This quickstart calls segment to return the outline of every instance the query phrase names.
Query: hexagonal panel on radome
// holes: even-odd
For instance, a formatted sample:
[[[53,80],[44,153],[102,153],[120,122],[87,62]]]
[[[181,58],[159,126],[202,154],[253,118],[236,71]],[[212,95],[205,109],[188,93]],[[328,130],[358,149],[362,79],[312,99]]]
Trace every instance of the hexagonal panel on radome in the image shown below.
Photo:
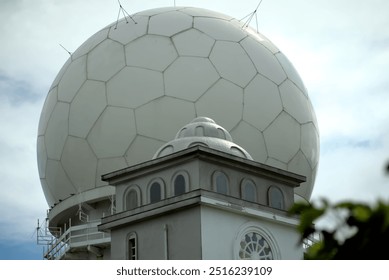
[[[165,86],[165,95],[171,96],[191,101],[195,101],[217,81],[220,77],[211,63],[206,58],[194,57],[180,57],[164,72]]]
[[[87,73],[88,79],[93,79],[103,81],[107,81],[116,73],[125,66],[124,46],[119,43],[109,39],[107,39],[100,44],[88,54],[87,67]]]
[[[260,33],[249,27],[245,29],[245,30],[250,37],[251,38],[255,40],[261,44],[266,48],[273,54],[280,52],[280,51],[267,37]]]
[[[61,160],[62,165],[66,173],[71,181],[78,191],[78,192],[87,190],[95,187],[95,179],[96,175],[97,159],[85,139],[69,136],[64,147],[64,151],[63,156]]]
[[[58,85],[58,101],[71,102],[81,86],[85,82],[86,78],[86,56],[82,56],[71,63],[65,72],[63,76]]]
[[[97,157],[100,158],[114,157],[123,156],[128,147],[134,138],[136,134],[135,117],[132,109],[108,106],[101,115],[88,136],[88,141]]]
[[[247,36],[241,29],[235,26],[231,25],[228,21],[218,18],[198,17],[194,17],[194,28],[198,29],[211,37],[217,40],[229,41],[234,42],[240,42],[243,38]]]
[[[133,142],[131,144],[125,155],[126,162],[130,166],[143,162],[146,160],[151,160],[156,151],[164,144],[166,143],[166,141],[162,141],[147,137],[137,135]]]
[[[72,54],[72,58],[75,59],[84,55],[88,53],[99,44],[105,40],[108,36],[109,29],[108,27],[99,31],[92,36],[88,39]]]
[[[233,142],[237,144],[246,150],[252,157],[255,161],[263,163],[266,161],[268,155],[267,154],[266,145],[264,139],[263,133],[244,121],[241,121],[234,129],[230,131],[230,133],[233,139]]]
[[[64,65],[61,68],[59,72],[52,83],[49,90],[50,91],[55,87],[57,87],[62,78],[70,64],[72,63],[72,57],[69,57],[66,61]]]
[[[215,40],[203,33],[195,29],[190,29],[186,31],[175,35],[172,39],[177,50],[180,56],[189,56],[208,57],[215,42]]]
[[[54,206],[54,203],[56,203],[56,199],[51,192],[51,190],[53,186],[49,186],[46,180],[46,179],[41,178],[40,181],[45,198],[47,202],[50,207]]]
[[[193,17],[178,11],[172,11],[160,14],[151,16],[149,22],[148,34],[155,34],[162,35],[170,37],[177,33],[187,29],[191,28],[193,24]]]
[[[186,14],[196,17],[202,17],[219,19],[228,21],[232,19],[233,17],[214,11],[209,10],[201,8],[187,7],[182,8],[184,9],[180,9],[180,11]]]
[[[313,123],[306,123],[308,124],[303,124],[301,127],[301,149],[303,153],[307,159],[309,164],[310,164],[311,168],[313,168],[317,165],[319,158],[319,137],[315,127]]]
[[[288,164],[288,168],[287,170],[297,174],[306,176],[306,182],[301,184],[300,186],[294,189],[297,194],[303,197],[310,197],[313,189],[313,184],[312,169],[309,164],[307,160],[303,154],[300,150]]]
[[[40,178],[45,178],[46,170],[47,156],[45,143],[44,138],[44,136],[39,136],[37,140],[37,156],[38,154],[37,161],[39,174]]]
[[[124,158],[125,157],[116,157],[114,158],[109,158],[99,159],[97,164],[96,181],[96,187],[104,186],[108,184],[108,183],[101,180],[101,176],[108,173],[122,169],[127,167],[127,164]]]
[[[131,108],[136,108],[154,99],[164,95],[164,87],[163,76],[161,72],[135,67],[125,67],[107,83],[107,97],[109,105],[120,106]]]
[[[284,170],[287,170],[287,163],[282,162],[274,158],[268,157],[266,161],[264,163],[270,166]]]
[[[301,137],[300,128],[300,124],[288,114],[283,111],[268,128],[264,131],[264,135],[268,153],[269,157],[277,159],[285,163],[288,163],[298,151],[300,147],[300,141]]]
[[[293,83],[289,79],[282,83],[279,87],[280,92],[284,109],[287,112],[297,120],[301,124],[313,121],[312,120],[312,115],[309,106],[307,98],[301,90]]]
[[[87,136],[89,132],[96,120],[100,115],[106,106],[105,82],[87,80],[80,89],[70,106],[69,121],[69,134],[75,136],[83,138]]]
[[[195,116],[195,111],[194,104],[191,102],[167,96],[152,101],[142,106],[135,110],[138,134],[164,141],[169,141],[173,139],[179,129],[191,121]]]
[[[111,40],[117,41],[124,45],[126,45],[132,41],[146,34],[147,34],[147,29],[149,20],[149,16],[134,16],[132,20],[127,17],[127,20],[123,19],[118,22],[118,24],[111,25],[110,30],[108,36]]]
[[[48,94],[44,103],[40,117],[38,129],[38,136],[43,135],[44,135],[48,122],[57,102],[57,87],[51,89]]]
[[[54,198],[57,203],[60,198],[62,200],[68,197],[72,193],[77,193],[77,189],[73,185],[66,174],[60,162],[56,160],[50,160],[50,158],[47,162],[46,173],[46,181],[51,193]]]
[[[57,102],[49,121],[48,124],[45,135],[45,140],[48,158],[53,159],[60,160],[64,144],[66,140],[68,133],[69,104],[61,102]]]
[[[243,103],[243,89],[240,87],[224,79],[220,79],[217,83],[212,86],[195,104],[197,115],[202,116],[206,116],[216,121],[219,125],[228,130],[230,130],[238,124],[242,117]],[[226,112],[230,112],[227,115]]]
[[[281,64],[288,78],[299,87],[299,88],[304,94],[304,95],[308,96],[306,88],[300,76],[293,65],[286,56],[282,53],[278,53],[277,52],[276,57]]]
[[[142,11],[135,14],[135,16],[141,15],[146,16],[151,16],[159,14],[163,14],[168,12],[180,10],[182,8],[178,7],[161,7],[163,8],[151,9]]]
[[[210,60],[215,66],[220,75],[224,78],[244,88],[256,74],[257,72],[251,60],[246,53],[238,43],[221,41],[217,41],[210,55]]]
[[[154,35],[146,35],[139,38],[129,44],[125,46],[126,62],[128,66],[137,66],[149,69],[160,71],[164,71],[178,56],[175,48],[170,38],[162,36]]]
[[[274,83],[261,75],[257,75],[244,90],[244,108],[243,119],[261,131],[264,131],[275,118],[281,113],[282,109],[282,104],[278,88]]]
[[[287,78],[285,73],[281,65],[276,58],[267,48],[257,41],[250,37],[248,37],[243,40],[240,43],[244,49],[248,54],[255,66],[258,72],[272,81],[278,85]]]

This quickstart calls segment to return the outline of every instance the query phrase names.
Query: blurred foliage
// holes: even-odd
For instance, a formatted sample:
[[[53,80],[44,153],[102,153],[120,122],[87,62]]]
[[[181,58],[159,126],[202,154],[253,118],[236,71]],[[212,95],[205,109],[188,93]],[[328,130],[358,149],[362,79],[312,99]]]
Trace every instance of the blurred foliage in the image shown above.
[[[289,211],[291,215],[300,214],[300,222],[298,229],[301,234],[301,241],[312,236],[320,236],[319,240],[307,249],[304,258],[326,260],[330,259],[351,260],[359,259],[364,260],[389,259],[389,204],[379,201],[374,205],[351,202],[343,202],[335,204],[331,204],[326,200],[323,199],[320,206],[304,203],[296,203]],[[315,227],[315,223],[327,215],[335,216],[336,224],[332,229]]]
[[[308,247],[304,255],[304,259],[317,260],[327,260],[331,259],[344,260],[379,260],[377,259],[389,260],[389,204],[379,200],[375,204],[359,203],[348,201],[332,204],[327,199],[322,199],[318,205],[300,202],[295,204],[288,212],[292,215],[300,215],[300,222],[297,229],[301,234],[301,241],[311,238],[316,239],[312,245]],[[327,221],[333,221],[333,225],[329,227],[322,227],[314,226],[319,222],[325,220],[327,217]],[[385,166],[385,173],[389,176],[389,161]]]

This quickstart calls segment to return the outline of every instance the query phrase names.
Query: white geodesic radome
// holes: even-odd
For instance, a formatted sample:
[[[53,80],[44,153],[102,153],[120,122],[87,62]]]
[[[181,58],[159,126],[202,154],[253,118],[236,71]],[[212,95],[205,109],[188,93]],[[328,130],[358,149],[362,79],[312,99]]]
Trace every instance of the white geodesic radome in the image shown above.
[[[256,161],[307,176],[307,182],[296,189],[296,193],[306,199],[310,198],[315,178],[319,156],[319,141],[317,121],[305,87],[298,74],[285,56],[267,38],[229,16],[198,8],[180,7],[147,10],[133,15],[134,21],[128,19],[113,23],[92,36],[74,52],[62,68],[51,86],[41,114],[37,141],[38,167],[44,193],[50,207],[70,196],[99,188],[104,189],[107,183],[100,180],[102,174],[149,160],[162,145],[174,138],[178,130],[196,117],[203,116],[211,118],[231,133],[234,142],[244,148]]]

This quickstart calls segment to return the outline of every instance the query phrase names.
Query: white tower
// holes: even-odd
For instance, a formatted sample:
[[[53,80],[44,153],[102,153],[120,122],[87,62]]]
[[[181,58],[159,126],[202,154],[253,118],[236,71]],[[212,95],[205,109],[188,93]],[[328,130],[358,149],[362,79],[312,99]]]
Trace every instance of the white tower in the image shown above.
[[[150,160],[157,149],[172,139],[178,130],[198,116],[209,116],[230,133],[236,144],[244,148],[252,157],[254,161],[305,176],[307,180],[294,190],[296,198],[309,200],[313,187],[319,156],[319,139],[316,118],[306,90],[299,76],[287,58],[267,38],[229,16],[198,8],[184,7],[170,7],[143,11],[132,16],[133,20],[123,19],[104,28],[92,36],[74,52],[62,68],[50,88],[42,112],[38,130],[37,148],[39,173],[44,193],[49,206],[48,218],[50,230],[56,235],[55,244],[48,252],[47,258],[110,258],[110,236],[96,230],[100,219],[115,212],[114,202],[115,188],[100,179],[103,174]]]
[[[179,131],[175,139],[162,146],[155,155],[153,160],[104,175],[103,179],[116,187],[117,213],[103,219],[99,229],[111,233],[111,258],[116,259],[277,259],[303,259],[303,248],[299,241],[300,237],[296,229],[299,220],[288,216],[286,210],[294,203],[294,188],[304,181],[306,177],[255,162],[243,148],[233,143],[230,133],[208,118],[198,117]]]

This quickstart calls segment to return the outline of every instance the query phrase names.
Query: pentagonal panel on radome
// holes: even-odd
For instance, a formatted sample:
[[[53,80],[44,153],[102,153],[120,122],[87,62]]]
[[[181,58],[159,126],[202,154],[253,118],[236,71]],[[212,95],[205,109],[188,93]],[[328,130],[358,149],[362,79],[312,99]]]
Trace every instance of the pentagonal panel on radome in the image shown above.
[[[99,31],[92,36],[88,39],[72,54],[72,58],[75,59],[84,55],[88,53],[99,44],[107,38],[109,30],[109,28],[108,27]]]
[[[87,67],[87,75],[88,79],[93,79],[103,81],[107,81],[116,73],[125,66],[124,46],[119,43],[109,39],[107,39],[100,44],[88,54]]]
[[[143,162],[147,160],[151,160],[154,154],[162,145],[166,143],[166,141],[162,141],[155,139],[138,135],[131,144],[125,155],[126,162],[130,166]]]
[[[266,78],[260,75],[257,75],[244,90],[244,106],[243,119],[260,130],[262,131],[281,113],[282,109],[282,104],[278,88],[273,82]]]
[[[96,187],[104,186],[108,184],[107,182],[101,180],[101,176],[110,172],[116,171],[127,167],[126,161],[125,161],[124,157],[114,157],[116,158],[111,158],[99,159],[97,164],[96,181]]]
[[[220,78],[220,77],[213,66],[207,58],[193,57],[180,57],[164,72],[165,86],[165,93],[166,95],[184,99],[190,101],[195,101]]]
[[[86,56],[82,56],[71,63],[67,69],[58,85],[58,101],[71,102],[74,97],[79,89],[86,79]]]
[[[232,19],[233,17],[214,11],[209,10],[201,8],[187,7],[185,7],[179,10],[184,13],[195,17],[199,17],[214,18],[228,21]]]
[[[192,120],[195,116],[194,104],[191,102],[170,97],[161,97],[163,98],[156,99],[142,106],[135,110],[138,134],[164,141],[168,141],[172,140],[179,129]]]
[[[195,104],[197,115],[202,116],[206,116],[216,121],[219,125],[228,130],[230,130],[239,123],[242,117],[243,101],[243,89],[240,87],[224,79],[220,79],[217,83],[212,86]],[[226,112],[230,112],[227,115]]]
[[[162,36],[154,35],[146,35],[142,37],[137,39],[129,44],[125,48],[126,58],[126,62],[128,66],[137,66],[145,68],[159,71],[163,71],[176,59],[178,55],[172,42],[170,38]]]
[[[301,184],[300,187],[298,187],[294,189],[295,193],[303,197],[310,197],[313,189],[312,175],[312,169],[308,162],[306,158],[300,150],[288,164],[288,168],[287,170],[297,174],[306,176],[306,182]]]
[[[282,53],[278,53],[277,52],[276,57],[281,64],[288,78],[299,87],[299,88],[304,94],[304,95],[308,96],[306,88],[301,78],[293,65],[286,56]]]
[[[234,42],[240,42],[243,38],[247,36],[240,28],[231,25],[228,21],[221,19],[217,18],[199,17],[194,17],[194,28],[198,29],[211,37],[217,40],[229,41]]]
[[[44,103],[42,111],[39,122],[38,131],[38,136],[43,135],[44,135],[48,122],[57,102],[57,87],[56,87],[52,89],[51,89],[48,94]]]
[[[251,60],[243,49],[238,43],[221,41],[217,41],[210,55],[210,60],[215,66],[220,75],[224,78],[244,88],[256,74],[257,72]]]
[[[300,131],[300,125],[288,113],[282,112],[268,128],[264,131],[264,135],[268,153],[269,157],[277,159],[285,163],[288,163],[298,151],[300,147],[300,138],[301,140]]]
[[[56,160],[49,159],[47,162],[46,173],[46,181],[52,195],[56,199],[55,202],[58,202],[60,198],[62,200],[70,196],[71,193],[77,194],[77,190],[69,179],[64,170],[60,162]]]
[[[254,160],[258,162],[265,163],[267,156],[266,144],[265,143],[263,133],[256,129],[251,125],[245,122],[246,121],[241,121],[234,129],[230,131],[230,133],[233,139],[233,142],[237,144],[243,148],[251,155]]]
[[[301,149],[303,153],[307,159],[309,164],[310,164],[311,168],[313,168],[317,165],[319,158],[319,137],[315,127],[313,123],[308,123],[301,126]]]
[[[177,33],[187,29],[191,28],[193,24],[193,17],[178,11],[172,11],[160,14],[151,16],[149,22],[148,34],[157,34],[166,36],[170,37]]]
[[[101,158],[123,156],[130,143],[131,143],[136,134],[135,119],[133,110],[125,108],[115,107],[108,106],[101,115],[88,136],[88,141],[97,157]]]
[[[90,147],[85,139],[69,136],[64,147],[64,151],[63,156],[61,160],[62,165],[66,173],[71,181],[78,191],[78,192],[87,190],[95,187],[95,179],[96,175],[97,159]]]
[[[135,67],[125,67],[107,83],[107,97],[109,105],[121,106],[131,108],[135,108],[144,104],[154,99],[164,95],[164,87],[163,76],[161,72]]]
[[[203,33],[195,29],[190,29],[174,36],[172,39],[177,50],[180,56],[189,56],[208,57],[215,42],[215,40]]]
[[[47,156],[45,143],[44,138],[44,136],[39,136],[37,140],[37,161],[39,174],[40,178],[45,178],[46,170]]]
[[[286,75],[281,65],[272,53],[263,45],[257,41],[250,37],[248,37],[243,40],[240,43],[244,49],[248,54],[255,66],[258,72],[265,76],[278,85],[282,83],[286,79]]]
[[[301,90],[293,83],[289,79],[282,83],[279,87],[280,92],[284,109],[287,112],[291,115],[301,124],[313,121],[307,98]]]
[[[149,17],[147,16],[134,16],[132,21],[130,18],[120,20],[117,25],[112,23],[108,36],[109,38],[115,41],[117,41],[124,45],[126,45],[132,41],[146,34],[148,25]]]
[[[70,106],[69,123],[69,134],[78,137],[85,138],[89,132],[96,120],[102,112],[106,106],[105,82],[87,80],[80,89]]]
[[[46,148],[48,158],[53,159],[59,160],[61,158],[62,150],[68,134],[68,126],[69,108],[69,104],[61,102],[58,102],[55,107],[51,116],[46,130],[45,137]]]

